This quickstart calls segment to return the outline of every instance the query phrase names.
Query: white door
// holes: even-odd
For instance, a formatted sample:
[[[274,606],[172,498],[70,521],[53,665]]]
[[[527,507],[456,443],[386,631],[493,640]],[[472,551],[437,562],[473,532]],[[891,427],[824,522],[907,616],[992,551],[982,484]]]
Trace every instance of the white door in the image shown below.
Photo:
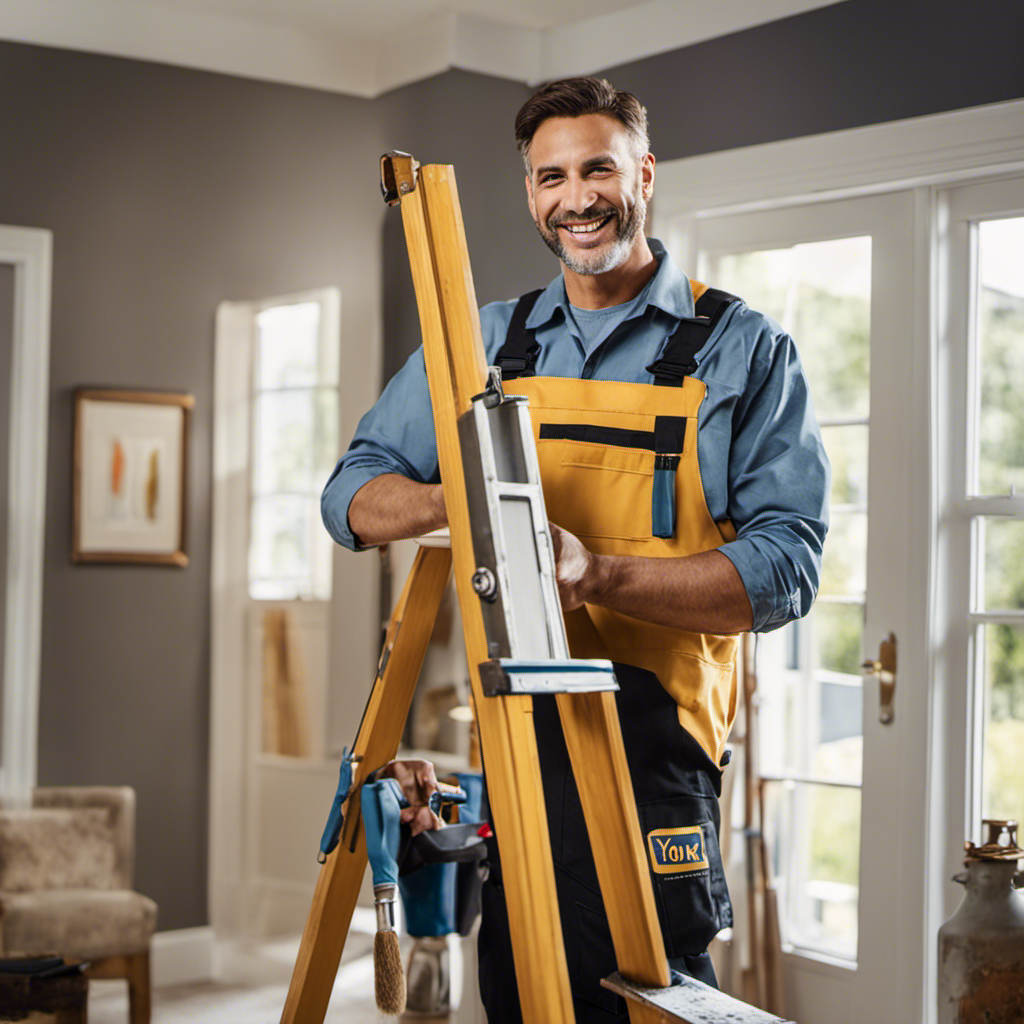
[[[899,193],[691,220],[684,235],[688,252],[677,254],[701,281],[734,293],[777,320],[797,341],[834,473],[819,601],[805,619],[759,638],[761,759],[767,807],[766,823],[780,903],[788,1015],[815,1024],[906,1024],[921,1017],[925,967],[923,858],[928,698],[926,650],[928,462],[928,352],[914,350],[914,194]],[[880,642],[892,632],[898,640],[898,667],[893,721],[881,723],[879,683],[861,674],[862,660],[878,656]]]

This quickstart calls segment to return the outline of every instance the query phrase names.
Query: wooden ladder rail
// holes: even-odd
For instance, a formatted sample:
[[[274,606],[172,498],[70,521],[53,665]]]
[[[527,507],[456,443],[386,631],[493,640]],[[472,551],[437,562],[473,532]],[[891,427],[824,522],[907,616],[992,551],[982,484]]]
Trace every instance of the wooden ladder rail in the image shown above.
[[[366,775],[396,755],[424,657],[450,573],[451,557],[448,548],[421,548],[390,620],[378,671],[352,752],[361,759],[354,765],[352,793],[357,794]],[[281,1019],[282,1024],[323,1024],[367,862],[365,839],[356,800],[349,799],[339,843],[321,868]]]
[[[453,168],[443,165],[425,165],[414,178],[411,157],[398,188],[421,322],[426,366],[433,408],[440,466],[452,539],[453,564],[488,783],[488,795],[501,850],[502,870],[523,1020],[554,1023],[574,1020],[566,967],[532,715],[532,698],[526,696],[484,697],[477,666],[489,657],[480,602],[471,585],[475,562],[457,422],[486,384],[486,367],[469,258]],[[639,833],[636,809],[613,693],[559,694],[558,706],[588,828],[620,971],[633,981],[653,987],[667,987],[670,979],[648,868]],[[632,1024],[655,1020],[646,1006],[630,1004]]]

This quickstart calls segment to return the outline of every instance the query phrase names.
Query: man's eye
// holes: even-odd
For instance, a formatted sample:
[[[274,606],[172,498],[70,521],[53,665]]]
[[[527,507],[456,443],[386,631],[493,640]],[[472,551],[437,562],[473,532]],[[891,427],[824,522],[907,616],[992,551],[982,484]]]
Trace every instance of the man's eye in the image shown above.
[[[541,177],[540,183],[544,185],[553,183],[560,180],[560,176],[556,174],[548,174]]]

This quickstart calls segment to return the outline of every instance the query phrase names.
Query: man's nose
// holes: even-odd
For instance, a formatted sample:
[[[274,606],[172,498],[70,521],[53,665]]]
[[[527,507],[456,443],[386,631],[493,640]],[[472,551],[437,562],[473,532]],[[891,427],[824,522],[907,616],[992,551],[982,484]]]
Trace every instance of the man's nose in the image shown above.
[[[568,190],[563,204],[567,211],[575,213],[582,213],[594,205],[597,197],[596,192],[591,184],[583,178],[570,177],[568,181]]]

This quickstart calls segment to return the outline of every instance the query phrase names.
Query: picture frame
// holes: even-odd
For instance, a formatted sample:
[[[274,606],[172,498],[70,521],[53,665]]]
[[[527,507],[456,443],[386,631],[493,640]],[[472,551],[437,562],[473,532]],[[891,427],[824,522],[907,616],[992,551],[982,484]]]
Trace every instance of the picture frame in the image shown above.
[[[190,414],[194,406],[194,396],[181,393],[82,388],[75,390],[72,559],[73,563],[145,564],[184,567],[189,563],[186,548],[187,473]]]

